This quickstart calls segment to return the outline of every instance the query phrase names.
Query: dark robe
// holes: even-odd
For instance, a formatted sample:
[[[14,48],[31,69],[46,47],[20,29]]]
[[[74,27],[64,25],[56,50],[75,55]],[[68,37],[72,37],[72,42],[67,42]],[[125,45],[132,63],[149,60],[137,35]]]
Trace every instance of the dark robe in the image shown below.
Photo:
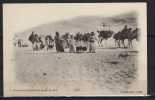
[[[95,53],[95,36],[90,36],[89,43],[89,52],[91,53]]]
[[[59,52],[64,52],[64,47],[63,49],[62,40],[57,36],[55,36],[55,41],[56,51]]]

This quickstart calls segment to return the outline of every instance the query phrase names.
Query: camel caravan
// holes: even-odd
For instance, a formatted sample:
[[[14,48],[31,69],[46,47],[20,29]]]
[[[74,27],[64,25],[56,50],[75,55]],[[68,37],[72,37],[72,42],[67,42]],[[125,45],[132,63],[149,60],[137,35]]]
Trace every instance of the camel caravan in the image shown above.
[[[139,38],[139,34],[140,36],[139,29],[137,28],[133,30],[131,29],[133,28],[128,28],[126,24],[122,31],[120,31],[115,34],[114,34],[113,38],[115,39],[115,46],[120,48],[122,44],[123,48],[133,48],[133,43],[132,42],[135,38],[138,42]],[[124,41],[126,40],[127,38],[128,42],[127,46],[126,46]]]
[[[55,47],[57,52],[65,52],[65,49],[68,48],[69,50],[69,52],[73,53],[78,52],[76,53],[83,52],[87,52],[94,53],[96,52],[95,47],[96,47],[95,42],[97,43],[99,47],[102,47],[103,45],[103,40],[108,40],[109,38],[113,38],[115,42],[115,44],[114,42],[115,48],[133,48],[133,44],[132,42],[134,39],[138,41],[139,39],[139,29],[137,28],[134,29],[130,28],[129,29],[127,25],[125,25],[123,29],[120,31],[116,33],[115,33],[111,30],[98,30],[95,32],[89,32],[83,33],[79,32],[73,35],[74,34],[68,33],[70,32],[60,35],[60,33],[59,32],[55,32],[55,37],[53,37],[50,35],[43,36],[39,36],[37,33],[33,32],[32,32],[28,38],[28,41],[30,41],[32,45],[33,50],[49,50],[54,48]],[[22,44],[20,39],[17,44],[21,46],[19,47],[23,47],[20,45]],[[124,40],[127,40],[127,44],[125,44]]]

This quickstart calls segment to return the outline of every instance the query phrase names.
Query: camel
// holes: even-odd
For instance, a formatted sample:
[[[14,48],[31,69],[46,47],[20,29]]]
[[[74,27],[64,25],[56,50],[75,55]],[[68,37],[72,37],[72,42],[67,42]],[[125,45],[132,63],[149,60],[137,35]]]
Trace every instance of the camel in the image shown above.
[[[119,35],[120,37],[120,32],[119,32],[115,34],[114,33],[113,37],[115,40],[115,47],[119,47],[120,49],[120,39]]]
[[[115,46],[120,48],[122,43],[123,47],[123,48],[127,48],[125,47],[132,48],[133,47],[132,42],[132,40],[136,39],[137,41],[139,36],[138,29],[137,27],[136,29],[132,31],[132,28],[127,28],[127,26],[125,26],[123,30],[118,32],[119,33],[114,34],[113,38],[115,39]],[[125,41],[126,38],[128,40],[128,44],[126,47],[124,42]]]
[[[114,32],[109,30],[109,31],[100,30],[102,31],[97,30],[98,36],[98,40],[99,38],[98,42],[99,46],[102,46],[103,48],[102,41],[105,40],[106,40],[110,38],[111,36],[112,38],[113,33]]]
[[[137,28],[134,30],[130,33],[129,32],[128,39],[128,46],[129,48],[133,48],[133,46],[132,42],[135,38],[138,42],[139,38],[139,29]]]

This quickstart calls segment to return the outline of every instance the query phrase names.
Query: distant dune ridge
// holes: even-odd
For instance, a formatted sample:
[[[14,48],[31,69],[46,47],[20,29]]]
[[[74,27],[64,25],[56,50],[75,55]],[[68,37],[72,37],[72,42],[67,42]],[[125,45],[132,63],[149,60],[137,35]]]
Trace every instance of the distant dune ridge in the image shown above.
[[[80,32],[84,33],[85,32],[90,32],[92,31],[97,32],[95,31],[105,29],[106,31],[109,27],[102,27],[102,23],[104,23],[111,26],[110,27],[111,30],[114,30],[112,31],[117,32],[123,28],[126,23],[129,26],[134,28],[137,27],[137,13],[135,12],[130,12],[122,14],[115,16],[110,17],[94,16],[80,16],[70,19],[66,20],[62,20],[55,22],[51,22],[40,25],[37,26],[30,29],[28,29],[22,32],[16,33],[17,36],[22,39],[28,39],[28,37],[32,32],[33,31],[38,34],[43,35],[50,35],[54,36],[56,31],[57,31],[61,34],[68,32],[72,33],[70,34],[76,34],[74,33]]]

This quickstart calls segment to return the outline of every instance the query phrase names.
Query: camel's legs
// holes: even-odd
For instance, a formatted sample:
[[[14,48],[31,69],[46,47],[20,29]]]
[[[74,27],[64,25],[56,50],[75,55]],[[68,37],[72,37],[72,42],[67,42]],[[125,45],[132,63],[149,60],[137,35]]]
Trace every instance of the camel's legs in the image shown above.
[[[131,38],[129,41],[128,39],[128,46],[129,48],[133,48],[132,42]]]
[[[100,37],[98,40],[98,45],[100,48]]]
[[[130,48],[130,39],[128,39],[128,48]]]
[[[125,45],[124,40],[123,38],[122,43],[122,44],[125,49]]]
[[[34,51],[34,47],[35,47],[33,42],[32,44],[32,48]]]
[[[121,41],[119,39],[118,44],[119,49],[121,47],[120,43]]]
[[[103,43],[103,38],[101,38],[100,42],[100,46],[103,47],[102,41]]]
[[[133,48],[132,41],[131,39],[131,48]]]
[[[115,38],[115,47],[117,47],[117,40]]]
[[[120,41],[115,39],[115,47],[120,48],[120,42],[119,44]]]
[[[131,39],[129,42],[129,48],[131,48]]]

